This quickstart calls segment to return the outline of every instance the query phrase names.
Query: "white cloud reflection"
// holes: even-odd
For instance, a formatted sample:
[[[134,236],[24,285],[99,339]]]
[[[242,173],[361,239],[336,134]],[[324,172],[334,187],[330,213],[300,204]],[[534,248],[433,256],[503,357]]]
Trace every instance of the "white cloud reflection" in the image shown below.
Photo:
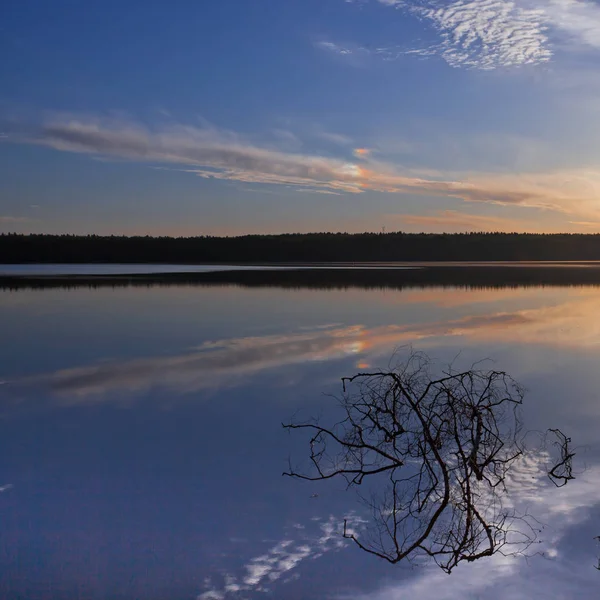
[[[450,577],[433,564],[420,561],[413,571],[390,566],[390,574],[384,585],[375,583],[374,591],[363,591],[370,586],[368,564],[376,558],[365,555],[365,584],[362,591],[338,593],[324,590],[313,597],[327,597],[342,600],[404,600],[412,597],[421,600],[476,600],[484,597],[493,600],[542,598],[546,599],[589,598],[589,593],[597,584],[597,573],[594,569],[595,556],[591,553],[585,561],[573,556],[565,540],[574,527],[589,522],[590,541],[600,527],[589,520],[600,503],[597,491],[600,487],[600,466],[593,466],[562,488],[557,488],[549,482],[547,475],[550,456],[544,451],[532,451],[516,462],[506,482],[505,506],[519,514],[533,515],[529,522],[538,530],[538,542],[526,550],[527,561],[523,556],[496,555],[468,564],[462,564]],[[316,519],[319,529],[316,533],[311,525],[294,525],[295,532],[274,543],[269,549],[249,559],[237,570],[227,569],[205,581],[205,588],[197,600],[230,600],[247,597],[245,593],[274,593],[274,585],[286,584],[301,576],[298,572],[290,573],[297,567],[328,552],[342,548],[349,542],[341,537],[340,523],[344,520],[330,516],[326,519]],[[351,527],[359,533],[369,522],[353,512],[348,518]],[[514,539],[523,538],[515,532]],[[278,597],[286,597],[282,591]]]
[[[245,592],[271,592],[271,586],[286,576],[285,583],[298,578],[297,572],[289,579],[289,572],[295,569],[303,562],[309,559],[317,559],[327,552],[339,550],[350,543],[343,536],[343,523],[345,518],[350,531],[356,532],[364,523],[364,519],[352,513],[342,518],[337,518],[332,515],[325,519],[318,519],[318,532],[307,533],[305,525],[297,525],[293,528],[298,532],[295,539],[289,536],[278,542],[264,553],[253,557],[247,561],[237,576],[227,571],[222,574],[222,583],[216,584],[210,577],[205,583],[206,590],[198,596],[198,600],[225,600],[229,598],[244,597],[237,594]]]
[[[522,557],[497,554],[488,559],[482,559],[474,563],[460,565],[452,575],[448,576],[436,567],[424,567],[416,577],[404,575],[397,582],[389,583],[371,592],[360,592],[337,595],[338,600],[403,600],[411,598],[422,600],[474,600],[482,598],[489,600],[527,600],[534,598],[557,600],[576,598],[591,598],[589,591],[597,587],[598,572],[594,569],[595,556],[591,554],[587,560],[576,562],[562,551],[563,540],[573,526],[586,522],[592,514],[592,509],[600,504],[600,466],[594,466],[563,488],[557,488],[548,482],[546,466],[547,456],[543,453],[528,455],[516,465],[508,484],[508,497],[517,512],[532,514],[540,523],[539,543],[533,549],[538,555],[526,560]],[[590,528],[590,541],[597,533],[598,525]]]

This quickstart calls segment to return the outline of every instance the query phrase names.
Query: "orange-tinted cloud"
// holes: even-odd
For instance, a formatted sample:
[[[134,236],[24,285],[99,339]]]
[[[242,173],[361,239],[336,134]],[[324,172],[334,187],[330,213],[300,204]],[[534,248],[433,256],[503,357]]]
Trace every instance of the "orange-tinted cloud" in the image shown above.
[[[534,232],[547,231],[548,227],[541,227],[539,223],[531,224],[518,219],[513,219],[487,215],[470,214],[452,210],[446,210],[424,215],[413,214],[393,215],[389,217],[399,219],[403,225],[413,226],[417,229],[425,231],[442,231],[446,232],[465,231],[493,231],[516,232]]]
[[[363,158],[367,157],[370,153],[370,149],[364,148],[358,148],[354,149],[353,154],[358,158]]]
[[[370,191],[458,198],[465,201],[531,207],[571,214],[582,222],[600,221],[600,169],[528,174],[469,174],[460,176],[444,174],[417,177],[409,172],[401,172],[392,165],[372,160],[366,148],[355,149],[355,155],[363,160],[368,158],[368,169],[347,161],[325,156],[288,152],[254,144],[232,132],[177,125],[159,129],[150,129],[135,123],[111,120],[62,117],[44,125],[36,136],[31,136],[25,141],[48,146],[63,151],[84,153],[165,165],[206,178],[266,184],[294,186],[307,189],[352,193]],[[445,215],[447,221],[453,215]]]

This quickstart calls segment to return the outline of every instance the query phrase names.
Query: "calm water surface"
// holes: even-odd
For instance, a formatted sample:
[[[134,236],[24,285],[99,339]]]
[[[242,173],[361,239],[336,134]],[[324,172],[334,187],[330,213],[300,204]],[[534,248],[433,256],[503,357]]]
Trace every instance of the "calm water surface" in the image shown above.
[[[92,275],[96,276],[111,275],[153,274],[200,273],[222,271],[285,270],[286,266],[218,265],[185,265],[163,264],[116,264],[0,264],[0,276],[37,276],[70,275]],[[413,269],[414,265],[403,263],[339,263],[321,267],[314,265],[309,267],[295,266],[294,269],[308,268],[313,269],[325,268],[330,269],[354,269],[365,265],[370,269]]]
[[[130,274],[175,273],[198,273],[214,271],[250,269],[255,267],[245,267],[221,265],[182,265],[160,264],[0,264],[0,275],[42,275],[46,276],[55,275],[97,275]]]
[[[219,600],[239,598],[390,600],[418,599],[597,598],[600,573],[594,569],[599,549],[593,537],[600,534],[600,286],[480,289],[429,287],[399,290],[353,288],[330,290],[173,285],[169,287],[85,288],[0,291],[0,597],[11,599],[188,599]],[[324,485],[281,478],[289,456],[300,461],[307,454],[304,438],[285,433],[280,424],[294,416],[335,415],[330,393],[340,392],[340,377],[368,367],[386,367],[394,350],[410,344],[442,363],[453,360],[460,366],[487,357],[527,387],[523,417],[528,430],[560,426],[577,445],[577,479],[558,491],[533,469],[514,501],[544,523],[540,555],[526,560],[499,556],[460,566],[450,577],[435,568],[391,566],[347,544],[340,536],[343,517],[367,518],[355,496],[338,483]]]

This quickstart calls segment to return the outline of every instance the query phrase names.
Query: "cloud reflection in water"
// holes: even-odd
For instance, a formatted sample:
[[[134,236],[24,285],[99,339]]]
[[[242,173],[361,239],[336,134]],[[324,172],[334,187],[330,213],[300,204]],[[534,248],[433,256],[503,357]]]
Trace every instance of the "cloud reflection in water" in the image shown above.
[[[205,343],[195,351],[175,356],[134,359],[127,361],[109,361],[89,366],[71,368],[10,382],[11,386],[45,385],[66,404],[97,400],[110,393],[140,393],[156,387],[185,393],[207,388],[239,384],[245,378],[267,370],[310,361],[327,361],[351,356],[384,355],[400,345],[433,337],[464,335],[474,336],[480,332],[526,325],[529,317],[519,314],[502,314],[468,317],[452,321],[406,326],[383,326],[370,329],[360,325],[283,335],[231,339]]]
[[[305,560],[319,558],[328,552],[339,550],[348,545],[349,541],[342,536],[342,524],[345,517],[350,531],[357,531],[365,522],[362,518],[353,513],[341,518],[337,518],[331,515],[326,519],[314,519],[319,522],[318,532],[310,534],[305,532],[305,526],[297,526],[296,530],[300,532],[299,539],[286,538],[278,542],[266,552],[249,559],[243,567],[244,574],[236,576],[228,572],[223,573],[221,586],[216,584],[210,578],[205,583],[206,590],[198,596],[198,600],[223,600],[237,597],[238,592],[271,592],[270,587]]]
[[[207,342],[192,351],[178,355],[142,358],[120,361],[105,361],[90,365],[70,368],[8,382],[10,388],[47,387],[64,404],[100,401],[114,394],[139,394],[155,388],[187,393],[209,388],[238,385],[257,374],[287,366],[315,361],[328,361],[355,356],[357,369],[377,364],[385,366],[395,348],[415,342],[421,346],[433,339],[439,345],[460,335],[463,344],[476,343],[520,343],[583,347],[595,345],[600,337],[600,322],[596,319],[598,300],[596,291],[579,291],[553,305],[505,312],[490,312],[456,319],[404,325],[387,325],[371,328],[361,325],[320,327],[289,334],[236,338]],[[429,291],[423,301],[433,303],[448,302],[447,292],[439,292],[439,299]],[[453,305],[463,302],[469,305],[469,295],[456,294]],[[418,294],[410,300],[418,300]]]

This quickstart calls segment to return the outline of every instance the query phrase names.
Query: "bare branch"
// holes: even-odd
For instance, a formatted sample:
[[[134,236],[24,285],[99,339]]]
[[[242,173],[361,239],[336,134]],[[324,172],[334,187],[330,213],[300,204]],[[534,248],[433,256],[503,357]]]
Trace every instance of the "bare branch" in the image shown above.
[[[309,441],[311,469],[305,473],[291,469],[284,475],[314,481],[344,477],[349,487],[366,485],[368,490],[363,499],[373,512],[372,527],[358,534],[344,525],[344,535],[363,550],[393,563],[427,556],[448,573],[461,561],[470,562],[497,552],[508,554],[523,553],[536,539],[536,532],[527,515],[519,515],[503,505],[507,472],[523,452],[518,410],[523,400],[523,389],[503,371],[473,369],[457,373],[447,371],[440,377],[431,377],[428,357],[420,353],[412,353],[406,362],[391,370],[366,372],[343,378],[340,404],[344,417],[330,428],[314,422],[283,425],[288,429],[309,430],[312,436]],[[563,460],[550,473],[557,480],[570,478],[570,453],[565,437]]]
[[[572,461],[575,454],[570,448],[571,438],[565,436],[561,430],[557,429],[549,429],[548,432],[554,434],[556,438],[554,444],[559,450],[559,458],[557,462],[548,473],[548,477],[556,487],[562,487],[575,478],[572,473]]]

